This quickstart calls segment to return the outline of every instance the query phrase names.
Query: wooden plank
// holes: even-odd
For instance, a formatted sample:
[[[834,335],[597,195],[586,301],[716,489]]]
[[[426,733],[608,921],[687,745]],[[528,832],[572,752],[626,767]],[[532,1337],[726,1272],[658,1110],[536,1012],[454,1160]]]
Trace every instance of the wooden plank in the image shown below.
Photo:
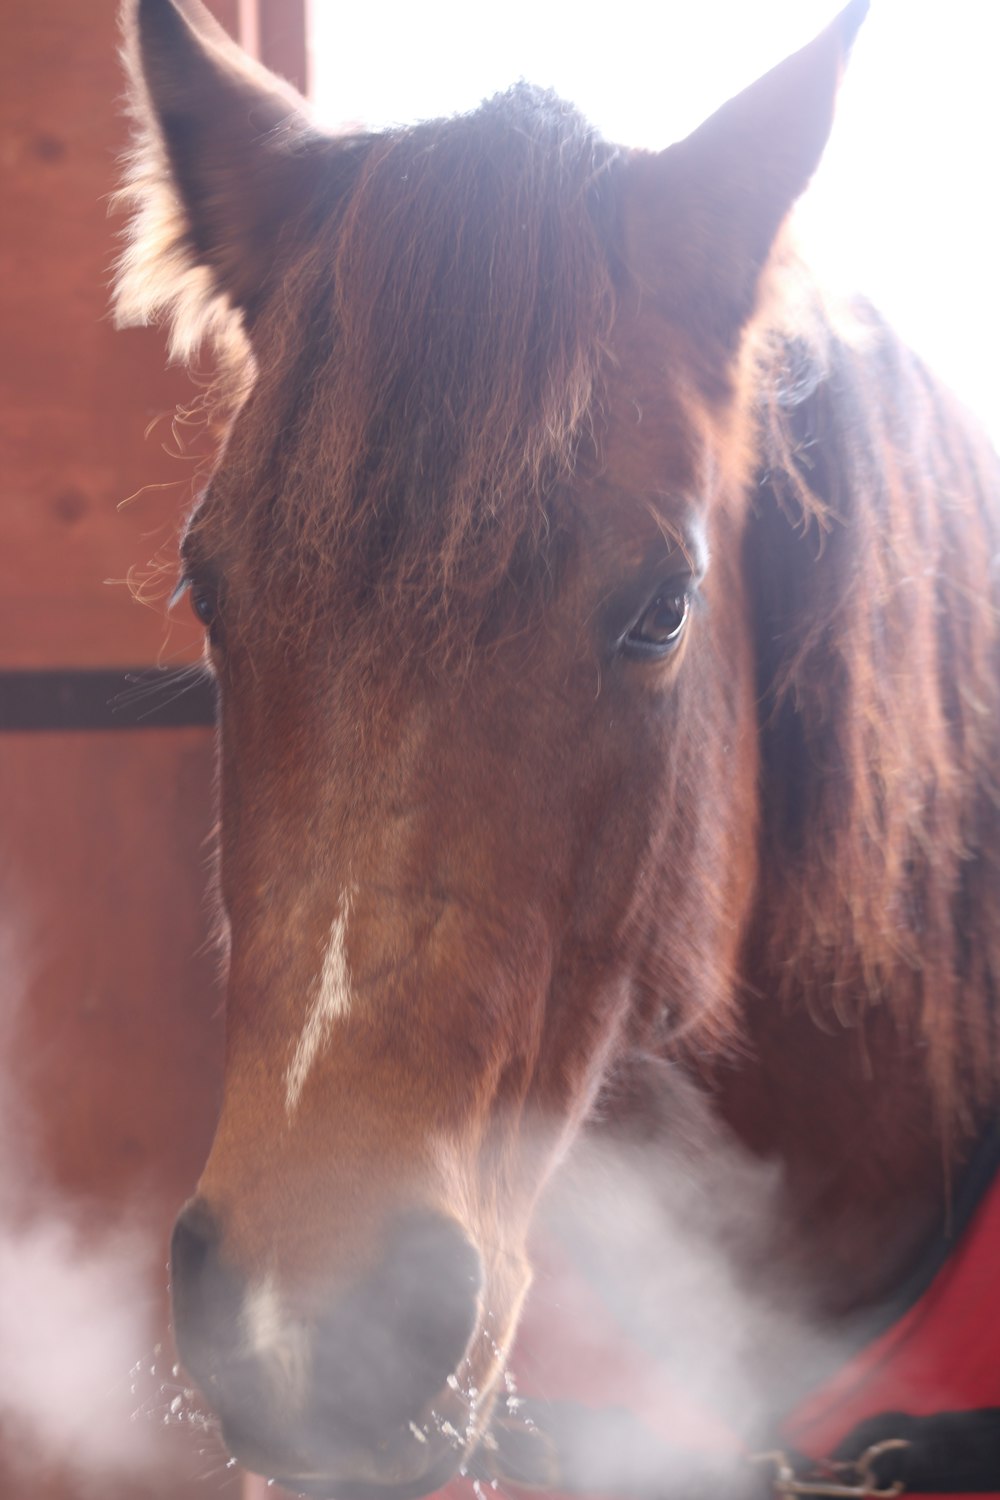
[[[207,0],[207,8],[232,36],[246,46],[246,40],[241,30],[247,4],[255,4],[257,0]]]
[[[305,0],[257,0],[258,14],[259,56],[266,65],[293,83],[303,94],[308,94],[309,86],[307,11]]]
[[[149,1344],[129,1357],[158,1364],[154,1393],[173,1362],[167,1329],[165,1260],[172,1218],[196,1182],[212,1133],[219,1096],[223,1039],[221,1000],[205,905],[206,837],[212,823],[213,736],[205,729],[158,733],[15,735],[0,737],[0,783],[4,788],[4,816],[0,826],[0,904],[4,961],[0,1021],[5,1044],[0,1069],[0,1107],[7,1122],[14,1092],[19,1148],[5,1158],[3,1235],[15,1220],[26,1228],[70,1224],[100,1255],[106,1226],[127,1222],[135,1228],[135,1261],[122,1261],[122,1271],[146,1285],[164,1354],[153,1361]],[[188,1500],[227,1492],[224,1453],[213,1439],[208,1460],[189,1434],[159,1429],[171,1392],[155,1397],[140,1418],[139,1438],[155,1445],[156,1463],[150,1475],[103,1480],[102,1500]],[[24,1435],[5,1423],[0,1463],[0,1494],[44,1500],[80,1500],[97,1492],[85,1462],[46,1461],[46,1444],[33,1438],[24,1479]],[[65,1348],[71,1357],[75,1338],[94,1338],[93,1311],[67,1304],[65,1283],[41,1261],[35,1292],[55,1308],[66,1307]],[[111,1403],[85,1446],[112,1449],[123,1440],[121,1406]],[[54,1393],[65,1389],[65,1374],[56,1355],[50,1375]]]
[[[165,375],[163,335],[153,329],[115,333],[108,313],[108,284],[120,225],[108,218],[108,196],[117,183],[116,158],[126,143],[115,0],[35,0],[10,10],[0,53],[0,133],[5,161],[4,237],[0,254],[0,327],[4,328],[0,377],[0,445],[4,452],[3,502],[0,506],[0,665],[62,665],[192,659],[201,649],[201,634],[185,613],[171,626],[160,602],[147,610],[136,605],[122,581],[159,554],[169,559],[180,520],[190,503],[200,461],[195,454],[171,458],[171,414],[192,389],[180,371]]]
[[[184,607],[168,620],[164,603],[173,575],[176,534],[206,468],[210,443],[198,441],[197,426],[171,429],[174,410],[196,392],[182,371],[165,372],[164,336],[156,330],[113,331],[108,312],[108,287],[120,223],[108,219],[108,199],[118,180],[116,161],[128,134],[122,117],[116,0],[34,0],[10,13],[0,54],[0,130],[6,170],[3,249],[0,253],[0,325],[4,329],[0,375],[0,442],[5,456],[3,504],[0,508],[0,666],[101,665],[192,660],[201,651],[201,632]],[[302,82],[306,65],[302,0],[266,5],[260,13],[262,51],[278,70]],[[225,25],[238,29],[238,0],[216,0],[214,10]],[[136,605],[125,582],[130,577],[146,596],[148,608]]]
[[[206,840],[212,825],[213,735],[209,730],[182,729],[157,733],[27,734],[0,738],[0,777],[5,789],[0,841],[4,912],[18,930],[18,1043],[36,1063],[24,1071],[45,1111],[40,1125],[52,1173],[74,1191],[102,1191],[125,1200],[141,1178],[152,1174],[173,1206],[191,1190],[211,1133],[221,1057],[221,1025],[216,958],[207,951]]]

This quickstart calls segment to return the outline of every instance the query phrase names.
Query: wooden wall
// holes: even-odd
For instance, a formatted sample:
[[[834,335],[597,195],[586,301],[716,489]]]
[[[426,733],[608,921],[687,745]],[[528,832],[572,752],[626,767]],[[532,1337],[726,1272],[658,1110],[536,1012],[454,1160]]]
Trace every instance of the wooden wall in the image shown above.
[[[28,1244],[33,1222],[71,1223],[80,1254],[122,1219],[137,1227],[136,1272],[146,1278],[168,1367],[164,1264],[170,1220],[192,1188],[207,1149],[217,1105],[222,1038],[221,998],[203,902],[212,807],[213,745],[208,729],[155,729],[155,713],[144,729],[109,733],[0,733],[0,1174],[0,1246]],[[5,183],[0,259],[0,670],[135,665],[195,660],[201,635],[185,611],[169,624],[162,601],[138,605],[121,581],[161,552],[169,558],[200,459],[176,454],[170,415],[192,389],[185,374],[164,372],[164,339],[156,330],[113,332],[106,291],[116,243],[107,203],[124,138],[115,0],[33,0],[6,9],[0,61],[0,151]],[[15,1500],[136,1500],[236,1492],[220,1454],[168,1432],[157,1465],[143,1476],[88,1473],[84,1461],[52,1457],[36,1429],[4,1407],[2,1385],[13,1378],[0,1352],[0,1495]],[[221,0],[213,8],[229,29],[258,40],[263,56],[301,82],[304,54],[302,0]],[[63,1391],[59,1349],[87,1348],[82,1330],[68,1316],[50,1356],[51,1327],[39,1327],[38,1351],[52,1362],[52,1391]],[[160,1422],[160,1410],[138,1416],[139,1425]],[[112,1403],[107,1423],[122,1419]]]

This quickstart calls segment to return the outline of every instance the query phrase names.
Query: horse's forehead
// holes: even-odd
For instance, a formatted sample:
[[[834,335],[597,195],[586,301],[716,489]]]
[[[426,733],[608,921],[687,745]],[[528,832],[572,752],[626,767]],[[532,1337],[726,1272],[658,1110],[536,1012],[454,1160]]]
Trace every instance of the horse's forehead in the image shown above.
[[[574,469],[550,494],[514,494],[513,517],[509,494],[489,517],[469,514],[451,596],[447,601],[452,641],[464,655],[482,625],[482,596],[467,588],[469,569],[499,595],[506,592],[504,629],[538,625],[542,613],[556,614],[567,576],[584,577],[596,588],[611,586],[647,561],[659,542],[681,539],[701,527],[713,488],[714,450],[720,448],[722,406],[713,408],[690,377],[691,354],[680,336],[654,317],[620,316],[615,320],[609,358],[599,373],[591,422]],[[404,508],[397,518],[389,491],[367,510],[362,485],[352,500],[326,485],[327,436],[339,419],[323,388],[334,367],[313,371],[303,384],[302,362],[288,355],[282,370],[271,370],[237,419],[225,456],[192,524],[192,543],[227,579],[232,594],[241,596],[245,624],[252,633],[271,634],[283,611],[296,626],[297,643],[315,639],[297,610],[305,594],[320,622],[319,641],[350,635],[353,653],[373,658],[397,628],[405,631],[420,623],[433,573],[434,525],[449,545],[447,499],[427,488],[427,545]],[[510,553],[525,576],[515,586],[487,550],[492,534],[510,524]],[[409,593],[392,574],[400,551],[393,538],[398,526],[420,578]],[[559,549],[575,566],[552,566]],[[361,627],[362,614],[372,631],[370,640]]]

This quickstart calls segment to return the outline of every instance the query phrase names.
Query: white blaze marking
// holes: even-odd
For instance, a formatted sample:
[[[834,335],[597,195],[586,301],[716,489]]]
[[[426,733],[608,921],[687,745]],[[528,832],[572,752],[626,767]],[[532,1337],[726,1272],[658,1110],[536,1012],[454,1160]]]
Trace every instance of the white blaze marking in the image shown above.
[[[283,1308],[273,1282],[269,1277],[256,1287],[250,1288],[244,1296],[241,1323],[246,1354],[266,1366],[278,1393],[294,1396],[305,1384],[307,1344],[303,1330],[291,1320]]]
[[[249,1355],[261,1357],[267,1355],[280,1343],[282,1331],[283,1317],[280,1303],[272,1281],[267,1280],[255,1288],[249,1289],[245,1294],[241,1321],[246,1351]]]
[[[347,966],[345,945],[347,921],[351,906],[351,891],[345,890],[341,897],[337,913],[332,924],[328,943],[317,985],[295,1052],[286,1072],[286,1111],[289,1116],[293,1115],[305,1083],[317,1057],[329,1039],[334,1022],[349,1013],[351,1002],[351,977]]]

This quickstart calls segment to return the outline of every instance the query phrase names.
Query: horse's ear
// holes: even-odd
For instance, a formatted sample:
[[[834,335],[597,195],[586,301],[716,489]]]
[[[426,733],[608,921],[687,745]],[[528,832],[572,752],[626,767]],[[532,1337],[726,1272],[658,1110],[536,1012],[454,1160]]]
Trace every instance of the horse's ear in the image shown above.
[[[124,196],[135,204],[132,243],[123,260],[118,312],[122,322],[140,322],[165,309],[196,324],[195,302],[220,298],[250,316],[274,271],[281,228],[307,204],[315,179],[317,146],[329,143],[310,128],[305,102],[294,88],[245,56],[197,0],[125,0],[126,63],[130,74],[137,139]],[[195,344],[203,328],[175,329],[175,345]]]
[[[853,0],[819,36],[728,102],[683,141],[658,154],[638,153],[628,161],[625,176],[623,214],[626,261],[644,293],[650,293],[666,314],[701,338],[730,353],[756,305],[760,276],[785,218],[817,167],[829,133],[840,78],[852,41],[867,11],[869,0]]]

